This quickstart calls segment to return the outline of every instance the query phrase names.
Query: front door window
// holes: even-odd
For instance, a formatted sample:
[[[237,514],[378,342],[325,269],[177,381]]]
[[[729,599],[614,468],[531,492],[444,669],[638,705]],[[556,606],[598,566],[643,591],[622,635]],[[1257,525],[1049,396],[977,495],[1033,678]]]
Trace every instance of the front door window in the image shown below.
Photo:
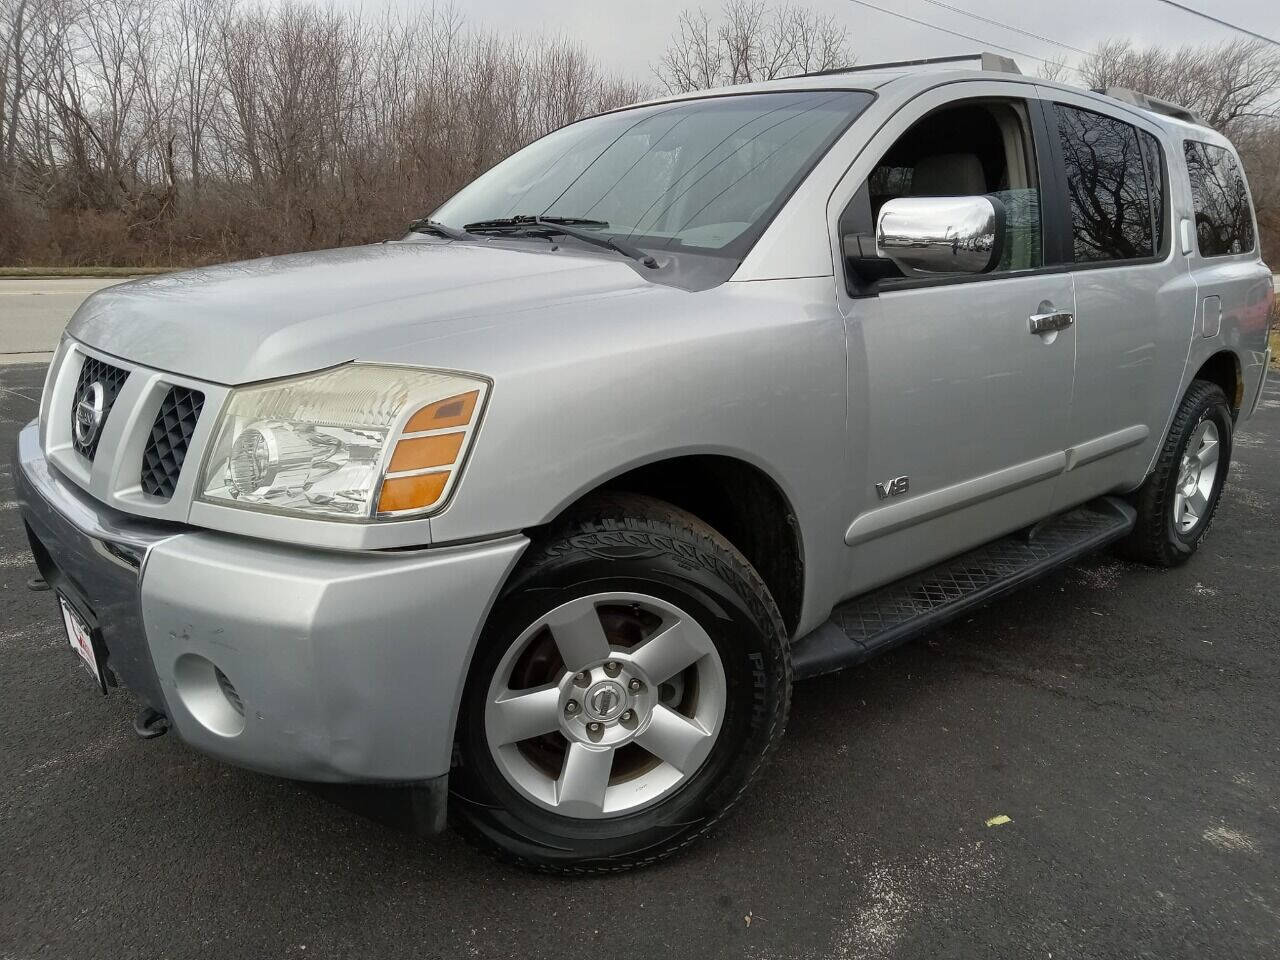
[[[881,208],[889,200],[902,197],[935,197],[988,195],[1002,202],[1006,215],[1001,259],[993,272],[1002,273],[1036,269],[1043,265],[1040,188],[1025,103],[1018,101],[976,100],[953,104],[930,113],[915,124],[883,156],[841,217],[841,233],[845,240],[846,265],[851,289],[863,291],[876,284],[904,278],[899,268],[875,255],[875,223]]]

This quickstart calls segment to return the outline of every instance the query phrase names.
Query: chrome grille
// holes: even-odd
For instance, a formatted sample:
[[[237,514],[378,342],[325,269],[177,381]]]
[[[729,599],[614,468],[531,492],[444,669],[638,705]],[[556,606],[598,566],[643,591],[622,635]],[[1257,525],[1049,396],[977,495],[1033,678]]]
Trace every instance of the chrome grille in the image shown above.
[[[204,394],[198,391],[173,385],[169,390],[161,404],[151,430],[144,453],[141,471],[141,485],[143,492],[151,496],[167,499],[173,495],[204,401]]]
[[[94,459],[104,424],[115,402],[129,375],[128,371],[111,365],[91,356],[85,356],[79,374],[71,407],[71,436],[75,450],[90,461]],[[76,428],[76,419],[82,403],[91,403],[91,394],[96,383],[102,389],[101,411],[91,432],[85,437]]]

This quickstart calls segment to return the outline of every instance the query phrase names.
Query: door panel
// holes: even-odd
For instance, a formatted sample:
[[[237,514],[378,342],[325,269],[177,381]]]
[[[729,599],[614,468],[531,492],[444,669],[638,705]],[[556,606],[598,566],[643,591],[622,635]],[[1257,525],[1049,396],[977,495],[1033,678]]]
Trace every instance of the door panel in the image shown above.
[[[1141,482],[1163,436],[1185,365],[1196,314],[1195,286],[1176,242],[1173,211],[1184,199],[1169,171],[1180,169],[1172,144],[1160,128],[1127,111],[1109,110],[1096,100],[1062,91],[1042,89],[1051,141],[1063,186],[1064,251],[1074,264],[1077,340],[1076,383],[1068,433],[1068,467],[1057,486],[1053,508],[1060,511],[1108,491],[1131,489]]]
[[[1065,466],[1064,442],[1073,385],[1075,338],[1073,326],[1046,334],[1030,333],[1030,316],[1047,312],[1075,312],[1072,278],[1066,274],[1039,274],[890,292],[858,302],[848,320],[852,358],[862,358],[850,373],[851,411],[864,422],[851,425],[853,436],[866,439],[854,453],[856,513],[846,533],[846,542],[856,548],[850,593],[888,581],[1042,518],[1050,509],[1055,481]],[[881,501],[875,485],[900,476],[909,477],[909,491],[904,497]]]
[[[1194,284],[1184,262],[1169,262],[1088,270],[1075,273],[1077,312],[1077,356],[1076,389],[1068,435],[1070,447],[1103,452],[1101,456],[1079,457],[1062,477],[1055,497],[1054,510],[1065,509],[1106,492],[1140,485],[1158,445],[1162,442],[1185,364],[1196,315]]]
[[[1044,518],[1051,508],[1054,485],[1066,466],[1067,426],[1073,391],[1076,335],[1074,325],[1033,333],[1033,315],[1076,312],[1071,274],[1037,265],[1056,262],[1059,233],[1033,229],[1044,209],[1043,194],[1054,189],[1054,172],[1044,145],[1043,117],[1026,84],[987,80],[949,82],[916,95],[879,129],[834,192],[828,207],[836,263],[849,256],[850,277],[837,294],[846,320],[849,363],[849,523],[842,532],[850,553],[846,594],[862,592]],[[1006,206],[1005,254],[993,275],[896,286],[890,273],[867,264],[863,237],[885,197],[971,194],[977,181]],[[840,241],[848,233],[858,241],[848,245]],[[936,115],[955,110],[939,124]]]

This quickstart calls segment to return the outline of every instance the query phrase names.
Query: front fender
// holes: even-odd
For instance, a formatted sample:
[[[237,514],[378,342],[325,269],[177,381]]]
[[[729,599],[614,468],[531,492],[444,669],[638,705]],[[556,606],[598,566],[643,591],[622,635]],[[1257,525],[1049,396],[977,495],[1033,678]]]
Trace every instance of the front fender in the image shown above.
[[[806,569],[837,570],[840,538],[821,535],[839,529],[849,473],[845,438],[847,373],[844,325],[835,308],[831,277],[757,282],[730,282],[698,294],[666,289],[647,295],[579,305],[572,315],[556,317],[553,328],[535,323],[510,327],[502,356],[510,358],[499,370],[462,342],[436,363],[488,373],[495,381],[486,416],[452,503],[431,522],[433,543],[484,538],[546,524],[572,502],[630,469],[679,455],[714,454],[744,460],[771,477],[793,506],[805,544],[835,543],[831,557],[819,546],[806,547]]]

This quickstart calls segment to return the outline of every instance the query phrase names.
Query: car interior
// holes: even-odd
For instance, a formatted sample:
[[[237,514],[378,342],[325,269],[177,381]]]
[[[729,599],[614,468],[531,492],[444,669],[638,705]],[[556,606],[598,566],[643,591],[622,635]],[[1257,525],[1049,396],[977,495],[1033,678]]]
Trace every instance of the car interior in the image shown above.
[[[876,256],[875,227],[881,208],[889,200],[902,197],[939,197],[989,195],[1003,202],[1006,218],[1001,258],[993,273],[1033,269],[1041,265],[1041,239],[1039,189],[1026,106],[1021,101],[981,100],[951,105],[928,114],[907,131],[884,155],[842,213],[839,223],[850,293],[866,293],[883,284],[905,279],[902,271],[890,261]]]

